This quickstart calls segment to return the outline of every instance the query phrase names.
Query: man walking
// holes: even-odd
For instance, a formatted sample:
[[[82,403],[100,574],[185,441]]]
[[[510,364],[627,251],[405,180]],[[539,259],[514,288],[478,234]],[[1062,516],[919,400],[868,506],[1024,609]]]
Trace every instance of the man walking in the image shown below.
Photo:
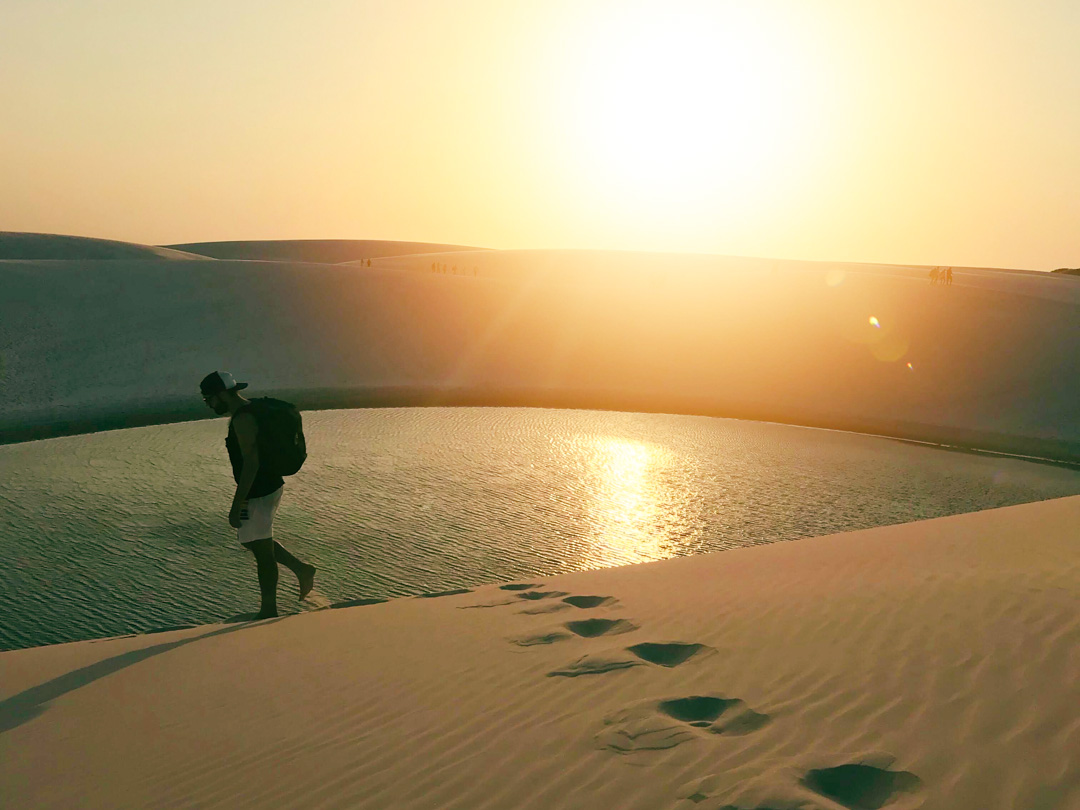
[[[238,542],[254,553],[261,595],[261,608],[256,618],[261,619],[278,616],[276,600],[279,562],[291,570],[298,578],[300,598],[304,599],[312,589],[316,568],[300,561],[272,538],[273,521],[281,498],[284,482],[281,476],[267,465],[260,465],[258,410],[251,401],[240,395],[239,391],[247,387],[247,383],[237,383],[229,372],[214,371],[199,383],[203,400],[218,415],[231,415],[226,444],[237,487],[228,518],[230,525],[238,530]]]

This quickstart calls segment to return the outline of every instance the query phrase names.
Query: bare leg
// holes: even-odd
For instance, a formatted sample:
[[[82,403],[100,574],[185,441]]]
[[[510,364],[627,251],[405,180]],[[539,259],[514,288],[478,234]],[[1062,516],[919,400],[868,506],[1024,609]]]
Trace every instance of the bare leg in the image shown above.
[[[271,537],[243,544],[252,551],[256,559],[258,578],[261,595],[261,608],[256,618],[260,619],[273,617],[277,617],[276,595],[278,580],[277,562],[275,558],[274,542]]]
[[[299,586],[299,597],[302,601],[313,588],[314,576],[316,571],[315,567],[300,561],[281,545],[274,541],[275,560],[289,568],[297,577]]]

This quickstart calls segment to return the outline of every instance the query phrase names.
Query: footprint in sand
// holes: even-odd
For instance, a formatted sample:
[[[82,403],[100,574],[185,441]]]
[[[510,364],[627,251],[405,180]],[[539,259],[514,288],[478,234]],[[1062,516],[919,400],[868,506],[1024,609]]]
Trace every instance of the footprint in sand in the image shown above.
[[[353,607],[377,604],[385,602],[389,600],[382,598],[357,598],[359,599],[348,600],[335,603],[328,606],[332,609],[336,609]]]
[[[602,636],[623,634],[639,629],[638,626],[627,620],[621,619],[614,619],[594,618],[569,622],[564,625],[569,631],[580,637],[587,638],[594,638]]]
[[[617,604],[617,600],[612,597],[604,596],[570,596],[563,592],[553,592],[553,596],[565,597],[558,602],[543,605],[519,611],[523,615],[535,615],[551,613],[567,610],[571,608],[590,609],[604,605],[611,606]],[[519,594],[519,597],[524,597],[528,594]]]
[[[545,591],[527,590],[517,594],[518,599],[529,601],[536,601],[566,596],[566,592],[556,591]]]
[[[518,611],[519,615],[540,615],[558,612],[570,609],[571,605],[567,603],[565,598],[558,601],[548,601],[543,604]],[[550,600],[563,597],[571,598],[566,592],[558,591],[545,592],[539,591],[530,591],[516,594],[519,599],[530,601]]]
[[[522,601],[533,602],[553,599],[566,596],[567,592],[557,591],[542,591],[527,589],[508,588],[500,585],[501,590],[520,590],[512,598],[496,602],[462,606],[461,609],[470,609],[489,608],[520,604]],[[538,610],[534,612],[542,612]]]
[[[299,606],[302,612],[312,612],[327,609],[333,606],[330,600],[324,595],[315,590],[313,590],[308,593],[306,598]]]
[[[589,609],[601,606],[614,604],[617,600],[612,597],[606,596],[569,596],[561,600],[565,603],[577,608],[584,609]]]
[[[573,677],[598,674],[649,664],[671,668],[678,666],[695,657],[702,657],[716,652],[714,649],[702,644],[677,642],[663,643],[644,642],[615,653],[601,654],[586,656],[561,669],[549,672],[548,677]]]
[[[858,763],[811,770],[807,772],[801,784],[815,793],[853,810],[876,810],[885,807],[901,797],[915,793],[921,788],[922,782],[915,774],[905,771],[894,771],[869,764]]]
[[[657,708],[661,714],[694,727],[704,729],[707,733],[740,736],[760,729],[771,720],[769,715],[751,710],[741,699],[714,696],[694,696],[661,701]]]
[[[511,643],[523,647],[527,647],[543,645],[547,645],[572,638],[571,634],[561,631],[555,630],[546,633],[536,634],[510,639]]]
[[[596,740],[599,747],[622,754],[672,748],[682,743],[715,735],[740,736],[756,731],[771,721],[769,716],[752,710],[742,700],[713,695],[646,701],[627,708],[605,719],[606,729],[597,735]]]
[[[770,810],[821,806],[821,799],[827,800],[827,806],[852,810],[912,810],[922,805],[922,780],[911,772],[890,769],[895,759],[888,754],[875,753],[857,757],[842,765],[804,770],[788,766],[767,768],[757,774],[717,773],[693,780],[682,787],[677,795],[681,801],[675,806],[680,810]]]
[[[615,635],[631,632],[640,628],[636,625],[624,619],[611,620],[598,618],[585,620],[568,622],[562,626],[566,630],[553,630],[545,633],[537,634],[511,639],[511,643],[524,647],[550,644],[571,638],[575,635],[584,638],[594,638],[607,635]]]
[[[528,602],[546,602],[544,604],[522,610],[517,612],[526,615],[536,615],[556,612],[572,608],[589,609],[605,605],[612,605],[618,603],[613,597],[603,596],[571,596],[567,592],[535,590],[541,586],[534,583],[513,583],[499,586],[500,590],[513,591],[516,598],[497,602],[463,606],[462,609],[490,608],[518,604],[523,601]],[[551,601],[556,599],[562,600],[557,602]]]
[[[423,593],[416,596],[415,598],[435,598],[472,593],[471,589],[462,588],[437,592]]]

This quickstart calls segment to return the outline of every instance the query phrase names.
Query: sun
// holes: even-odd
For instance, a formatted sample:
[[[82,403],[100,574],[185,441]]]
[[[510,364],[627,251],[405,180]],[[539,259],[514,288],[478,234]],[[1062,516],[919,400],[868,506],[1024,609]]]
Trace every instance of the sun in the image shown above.
[[[790,181],[811,156],[822,127],[821,89],[809,49],[799,32],[763,15],[756,3],[674,2],[613,4],[590,22],[584,48],[568,66],[567,137],[583,178],[622,197],[669,205],[677,200],[689,206],[706,199],[744,201],[762,191]]]

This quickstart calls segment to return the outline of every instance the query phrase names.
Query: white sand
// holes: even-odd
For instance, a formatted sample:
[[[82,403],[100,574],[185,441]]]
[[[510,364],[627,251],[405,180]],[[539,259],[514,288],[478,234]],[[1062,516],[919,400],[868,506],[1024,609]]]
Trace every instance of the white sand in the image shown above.
[[[1080,702],[1080,568],[1077,555],[1080,496],[912,524],[539,580],[531,590],[509,591],[492,585],[466,594],[316,612],[264,623],[214,627],[2,653],[0,660],[0,791],[5,808],[222,807],[536,809],[804,809],[1067,810],[1080,806]],[[576,596],[605,597],[596,607],[576,607],[563,600]]]
[[[445,255],[450,264],[466,255],[499,277],[431,274],[432,255],[377,260],[378,268],[249,261],[0,261],[0,362],[0,440],[120,426],[126,418],[155,422],[210,415],[196,396],[198,379],[218,367],[252,383],[252,391],[284,394],[308,408],[393,402],[551,405],[716,414],[846,429],[1044,456],[1080,459],[1080,278],[959,268],[952,288],[931,287],[922,269],[639,254],[491,251]]]
[[[1068,810],[1080,806],[1080,568],[1077,563],[1080,497],[925,522],[645,565],[548,578],[521,592],[490,586],[471,593],[312,613],[260,624],[209,628],[0,653],[0,807],[302,807],[833,810],[838,808]],[[436,255],[379,260],[375,268],[255,261],[162,262],[184,255],[132,253],[120,243],[89,247],[129,259],[87,261],[87,244],[50,246],[78,251],[79,259],[0,262],[0,438],[36,425],[55,432],[132,412],[152,420],[201,414],[194,386],[209,369],[229,369],[254,386],[341,405],[389,388],[417,398],[451,390],[480,401],[665,409],[785,420],[1080,459],[1080,280],[960,268],[952,289],[928,286],[923,269],[592,253],[444,253],[444,262],[478,267],[475,277],[427,272]]]

